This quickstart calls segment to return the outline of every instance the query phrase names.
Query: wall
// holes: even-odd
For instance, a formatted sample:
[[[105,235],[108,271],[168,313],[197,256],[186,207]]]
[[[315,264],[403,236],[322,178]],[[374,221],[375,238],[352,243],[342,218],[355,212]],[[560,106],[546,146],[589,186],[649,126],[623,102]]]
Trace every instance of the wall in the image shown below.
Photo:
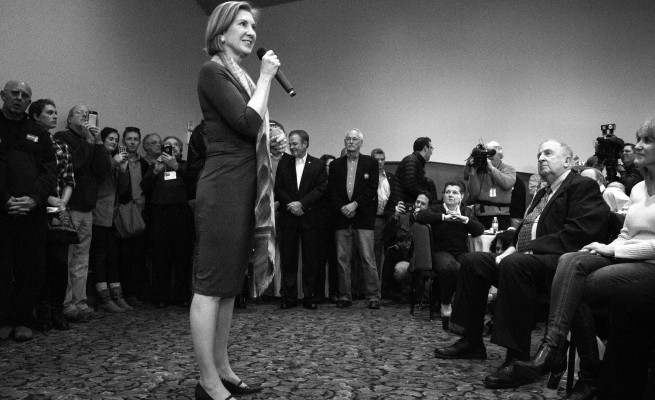
[[[57,128],[64,128],[68,110],[76,104],[83,104],[99,112],[100,125],[116,127],[120,132],[126,126],[138,126],[143,133],[156,132],[163,136],[175,134],[184,138],[188,120],[200,121],[201,115],[196,92],[196,83],[199,66],[206,58],[202,50],[204,30],[207,18],[195,2],[178,0],[59,0],[55,1],[21,0],[17,1],[3,1],[0,16],[0,55],[0,80],[16,79],[26,81],[33,88],[33,99],[48,97],[56,102],[60,116]]]
[[[308,0],[262,9],[256,46],[274,49],[281,59],[285,73],[299,94],[291,99],[278,87],[272,89],[271,117],[281,122],[287,129],[306,129],[311,135],[310,154],[339,154],[347,128],[358,127],[365,133],[363,152],[381,146],[390,160],[398,160],[409,153],[415,137],[430,136],[436,146],[432,161],[461,164],[479,139],[501,141],[508,162],[520,171],[535,172],[538,143],[552,136],[568,142],[583,161],[593,153],[592,144],[603,123],[617,123],[617,136],[633,141],[636,128],[647,118],[654,115],[655,76],[652,72],[655,55],[655,3],[646,0],[618,1],[510,0],[506,1],[390,0]],[[254,55],[247,61],[248,69],[256,77],[258,63]]]
[[[652,1],[484,0],[304,0],[263,9],[258,23],[258,46],[274,49],[280,56],[285,71],[299,94],[291,99],[274,83],[270,108],[271,116],[290,129],[306,129],[311,135],[310,154],[339,153],[346,130],[356,126],[365,133],[364,152],[382,146],[390,160],[398,160],[410,152],[413,141],[418,136],[430,136],[436,146],[432,161],[461,164],[478,140],[499,140],[505,149],[506,161],[521,171],[534,173],[537,143],[552,136],[568,142],[584,161],[592,152],[592,143],[603,123],[617,122],[617,136],[630,140],[641,122],[654,114],[655,74],[651,73],[655,52],[655,5]],[[82,102],[99,111],[101,124],[119,128],[134,124],[146,132],[183,135],[189,118],[197,123],[201,117],[195,89],[198,67],[206,59],[201,47],[207,15],[191,0],[3,0],[0,16],[0,80],[21,79],[31,83],[35,97],[53,97],[63,115],[61,127],[69,107]],[[258,62],[254,54],[245,61],[246,69],[257,79]]]

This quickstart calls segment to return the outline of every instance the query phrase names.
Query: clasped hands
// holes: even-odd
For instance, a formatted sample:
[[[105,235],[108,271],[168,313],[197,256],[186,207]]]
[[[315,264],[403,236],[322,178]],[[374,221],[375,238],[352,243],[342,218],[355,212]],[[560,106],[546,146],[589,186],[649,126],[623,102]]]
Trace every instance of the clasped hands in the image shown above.
[[[294,201],[287,204],[287,210],[296,216],[300,216],[304,215],[303,207],[301,203],[298,201]]]
[[[36,207],[36,201],[32,198],[28,196],[23,196],[18,198],[11,196],[6,204],[6,208],[8,211],[8,215],[17,216],[26,215],[30,211]]]
[[[352,202],[343,206],[342,206],[340,210],[343,215],[347,218],[353,218],[356,214],[357,203],[356,202]]]
[[[597,242],[593,242],[583,247],[579,252],[587,252],[591,254],[595,254],[607,257],[614,257],[615,253],[614,248],[608,245]]]
[[[467,221],[467,217],[462,215],[458,211],[454,211],[448,210],[446,214],[444,214],[443,219],[444,221],[453,222],[459,222],[464,223]]]

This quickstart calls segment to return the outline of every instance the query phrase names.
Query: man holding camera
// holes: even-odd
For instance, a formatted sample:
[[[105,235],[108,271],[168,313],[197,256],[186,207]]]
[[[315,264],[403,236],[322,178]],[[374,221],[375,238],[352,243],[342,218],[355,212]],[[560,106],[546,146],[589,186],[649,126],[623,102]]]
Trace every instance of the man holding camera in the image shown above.
[[[498,230],[505,230],[511,226],[510,206],[512,189],[516,181],[516,172],[513,167],[502,162],[504,156],[502,146],[496,141],[490,141],[484,146],[480,145],[474,149],[465,167],[464,179],[468,182],[468,188],[470,195],[469,203],[474,204],[474,212],[479,222],[489,229],[494,218],[498,219]]]
[[[621,159],[623,167],[620,171],[621,176],[619,182],[624,185],[626,194],[630,197],[631,190],[634,185],[644,179],[642,172],[634,165],[635,155],[634,151],[635,145],[631,143],[625,143],[621,155]]]
[[[68,130],[55,133],[54,137],[68,145],[71,151],[71,160],[74,166],[76,185],[68,204],[73,222],[77,230],[80,242],[69,246],[69,283],[64,304],[64,314],[69,320],[78,321],[97,316],[92,309],[86,303],[86,286],[89,263],[89,253],[92,235],[92,211],[96,205],[98,183],[111,171],[111,158],[102,141],[99,127],[89,124],[89,108],[83,105],[77,105],[70,110],[67,121]]]

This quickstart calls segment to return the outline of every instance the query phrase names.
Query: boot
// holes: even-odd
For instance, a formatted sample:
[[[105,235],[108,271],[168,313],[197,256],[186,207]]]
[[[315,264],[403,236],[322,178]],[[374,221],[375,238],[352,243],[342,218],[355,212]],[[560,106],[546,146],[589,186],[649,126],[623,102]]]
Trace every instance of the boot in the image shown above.
[[[568,347],[568,343],[564,334],[556,329],[550,327],[546,329],[546,333],[542,343],[534,357],[529,361],[517,361],[515,367],[518,374],[525,378],[534,380],[539,378],[547,373],[555,372],[559,372],[562,358],[566,356],[566,350]]]
[[[118,287],[110,287],[111,292],[111,296],[115,304],[122,308],[126,310],[133,310],[134,308],[126,302],[122,295],[122,289],[119,285]]]
[[[98,292],[100,303],[99,301],[98,308],[110,313],[122,313],[126,311],[117,305],[111,298],[110,294],[109,289],[104,289]]]

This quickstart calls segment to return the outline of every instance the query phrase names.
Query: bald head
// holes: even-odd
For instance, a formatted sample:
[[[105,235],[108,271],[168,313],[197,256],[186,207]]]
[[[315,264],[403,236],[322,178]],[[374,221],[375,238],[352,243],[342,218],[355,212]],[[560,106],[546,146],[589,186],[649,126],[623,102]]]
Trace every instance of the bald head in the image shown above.
[[[6,83],[3,90],[0,93],[3,102],[2,111],[6,118],[13,120],[21,120],[31,101],[32,89],[24,82],[12,80]]]
[[[496,150],[496,152],[494,156],[490,158],[491,161],[493,166],[497,168],[500,164],[504,156],[503,151],[503,149],[499,142],[495,141],[489,141],[485,146],[488,150],[492,150],[490,149]]]

